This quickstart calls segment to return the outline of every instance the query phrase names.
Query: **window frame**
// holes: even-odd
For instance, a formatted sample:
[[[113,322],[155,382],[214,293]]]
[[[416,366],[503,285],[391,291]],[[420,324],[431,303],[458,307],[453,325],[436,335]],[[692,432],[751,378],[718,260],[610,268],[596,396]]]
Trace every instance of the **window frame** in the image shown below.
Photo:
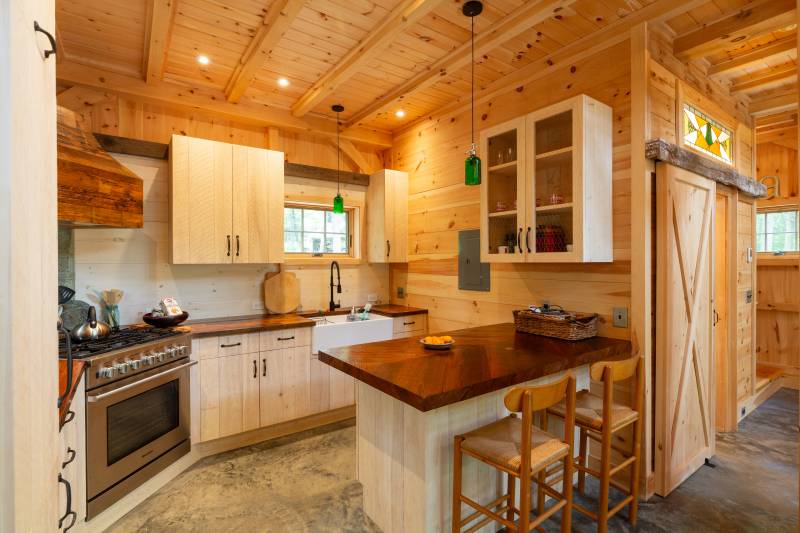
[[[346,200],[345,209],[348,219],[348,253],[329,253],[315,254],[307,252],[288,252],[283,250],[285,264],[326,264],[333,260],[337,261],[343,264],[354,264],[361,263],[361,245],[362,239],[360,234],[364,226],[362,206]],[[316,200],[287,198],[284,202],[283,207],[328,211],[332,211],[332,202],[324,202]],[[282,238],[285,237],[286,230],[284,225]]]
[[[795,255],[800,254],[800,208],[796,206],[780,208],[762,209],[756,211],[756,220],[754,226],[754,236],[755,248],[757,253],[769,256],[778,255]],[[797,237],[797,248],[794,250],[789,250],[782,252],[776,252],[768,250],[758,250],[758,239],[760,235],[764,235],[764,244],[766,248],[767,235],[775,235],[779,233],[771,233],[767,232],[767,217],[771,214],[793,212],[797,213],[796,218],[796,226],[794,232],[782,232],[779,234],[790,234],[794,233]],[[764,214],[764,233],[758,233],[758,217]]]

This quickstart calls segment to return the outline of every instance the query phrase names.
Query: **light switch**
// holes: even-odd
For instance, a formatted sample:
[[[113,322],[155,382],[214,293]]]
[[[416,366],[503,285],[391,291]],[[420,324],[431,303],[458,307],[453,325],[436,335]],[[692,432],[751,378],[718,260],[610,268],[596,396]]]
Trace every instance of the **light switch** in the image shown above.
[[[628,308],[622,307],[617,308],[613,308],[613,323],[614,327],[624,328],[628,328]]]

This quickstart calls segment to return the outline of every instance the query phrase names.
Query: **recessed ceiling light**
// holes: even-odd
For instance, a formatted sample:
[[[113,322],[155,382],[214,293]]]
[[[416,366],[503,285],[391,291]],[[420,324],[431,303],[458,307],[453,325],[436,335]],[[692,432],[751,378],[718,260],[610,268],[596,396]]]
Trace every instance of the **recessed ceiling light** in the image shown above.
[[[403,118],[405,115],[405,111],[401,109],[395,112],[396,117],[401,118]]]
[[[210,60],[208,56],[202,54],[197,56],[197,62],[201,64],[202,65],[206,65],[210,64]]]
[[[289,85],[290,83],[288,79],[283,77],[279,78],[278,78],[277,82],[279,86],[284,87],[290,86]]]

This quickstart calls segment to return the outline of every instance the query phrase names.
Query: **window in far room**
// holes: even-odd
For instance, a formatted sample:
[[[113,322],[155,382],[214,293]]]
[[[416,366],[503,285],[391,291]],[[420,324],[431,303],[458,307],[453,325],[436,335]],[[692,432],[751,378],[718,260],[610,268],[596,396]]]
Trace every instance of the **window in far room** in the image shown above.
[[[756,248],[757,252],[776,253],[790,253],[800,251],[798,240],[800,218],[797,209],[790,210],[758,212],[756,220]]]

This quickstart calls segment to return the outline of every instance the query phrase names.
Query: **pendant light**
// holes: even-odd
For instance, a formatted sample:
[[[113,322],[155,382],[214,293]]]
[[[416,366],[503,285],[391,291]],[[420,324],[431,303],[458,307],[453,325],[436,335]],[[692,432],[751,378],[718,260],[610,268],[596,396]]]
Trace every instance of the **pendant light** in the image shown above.
[[[336,113],[337,144],[337,193],[333,202],[333,212],[339,214],[344,213],[344,209],[343,198],[340,193],[340,152],[339,129],[339,115],[345,108],[340,104],[334,104],[331,109]]]
[[[465,185],[469,186],[480,185],[481,181],[481,161],[477,154],[477,146],[475,142],[474,119],[474,18],[482,12],[483,7],[482,2],[475,0],[471,0],[464,3],[462,7],[462,13],[471,18],[471,124],[471,144],[470,149],[466,152],[467,156],[465,163]]]

